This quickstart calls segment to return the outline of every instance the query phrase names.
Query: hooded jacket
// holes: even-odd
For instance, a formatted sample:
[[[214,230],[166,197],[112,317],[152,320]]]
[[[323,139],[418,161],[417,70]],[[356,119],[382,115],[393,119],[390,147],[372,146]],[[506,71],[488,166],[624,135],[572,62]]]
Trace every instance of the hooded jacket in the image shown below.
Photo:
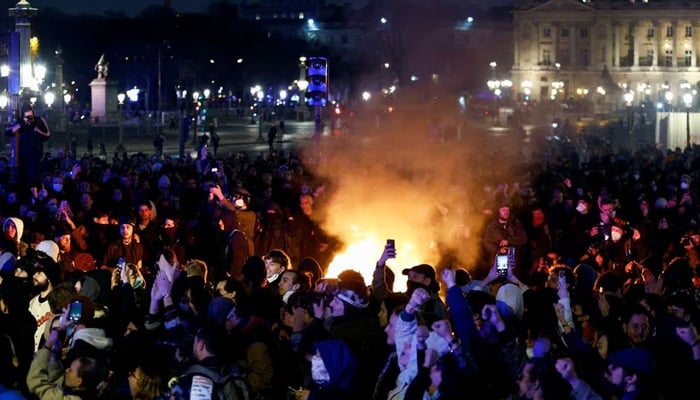
[[[1,246],[10,248],[4,249],[14,254],[18,258],[25,256],[28,246],[27,244],[21,241],[24,229],[24,222],[19,218],[15,217],[11,217],[6,219],[3,223],[3,239],[0,243]],[[15,226],[17,234],[15,238],[11,239],[5,237],[4,233],[6,231],[11,221]],[[12,246],[7,242],[12,240]]]
[[[227,264],[227,269],[228,275],[237,279],[241,278],[241,272],[245,262],[251,254],[248,243],[248,239],[244,232],[239,229],[237,217],[235,211],[225,210],[221,213],[220,218],[223,224],[223,233],[227,236],[226,243],[226,249],[225,260]]]
[[[317,342],[314,347],[319,353],[329,377],[329,381],[317,384],[310,391],[308,400],[348,400],[357,398],[357,375],[359,363],[357,358],[345,342],[339,339],[330,339]]]
[[[49,350],[43,348],[38,350],[32,363],[27,378],[27,384],[30,392],[36,395],[40,400],[80,400],[81,396],[71,395],[64,394],[63,386],[64,380],[64,372],[65,368],[59,359],[51,354]],[[52,381],[52,377],[59,377]]]

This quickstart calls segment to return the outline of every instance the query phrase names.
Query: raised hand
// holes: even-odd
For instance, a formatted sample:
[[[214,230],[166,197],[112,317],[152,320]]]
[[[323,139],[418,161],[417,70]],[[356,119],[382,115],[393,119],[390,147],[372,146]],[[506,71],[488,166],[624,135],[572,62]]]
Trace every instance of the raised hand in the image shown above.
[[[448,289],[456,285],[456,272],[454,269],[448,268],[444,268],[441,273],[441,277]]]

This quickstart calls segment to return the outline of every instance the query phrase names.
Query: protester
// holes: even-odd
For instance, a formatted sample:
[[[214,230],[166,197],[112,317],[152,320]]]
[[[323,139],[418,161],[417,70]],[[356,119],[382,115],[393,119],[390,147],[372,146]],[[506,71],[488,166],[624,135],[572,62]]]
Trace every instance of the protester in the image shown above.
[[[184,399],[203,388],[211,392],[200,398],[215,398],[221,384],[195,366],[233,377],[248,391],[264,399],[286,398],[454,399],[467,392],[479,399],[534,398],[610,399],[655,396],[678,398],[694,390],[692,379],[700,373],[699,306],[700,233],[697,228],[697,184],[691,172],[700,155],[697,149],[664,152],[647,145],[632,154],[616,151],[592,136],[581,136],[589,152],[585,164],[567,162],[571,144],[549,143],[548,171],[528,166],[531,182],[487,182],[495,191],[475,192],[473,205],[484,205],[484,215],[474,219],[473,234],[460,239],[481,250],[473,264],[459,252],[439,255],[452,261],[433,264],[421,259],[394,271],[388,266],[398,253],[387,244],[375,266],[357,265],[351,268],[374,269],[371,288],[360,273],[349,268],[336,276],[325,276],[335,244],[317,220],[327,198],[312,192],[299,155],[275,152],[254,157],[243,154],[195,160],[189,157],[152,159],[144,154],[120,154],[110,161],[97,157],[79,159],[64,151],[42,164],[34,186],[2,184],[8,199],[0,201],[3,235],[0,245],[0,366],[13,366],[0,382],[2,388],[29,398],[156,398],[167,394]],[[529,255],[510,259],[507,272],[499,274],[495,256],[512,249]],[[84,315],[70,314],[69,300],[80,298]],[[408,284],[404,294],[392,289],[400,278]],[[78,250],[99,263],[79,263]],[[250,223],[238,219],[244,207]],[[397,236],[408,227],[396,226]]]

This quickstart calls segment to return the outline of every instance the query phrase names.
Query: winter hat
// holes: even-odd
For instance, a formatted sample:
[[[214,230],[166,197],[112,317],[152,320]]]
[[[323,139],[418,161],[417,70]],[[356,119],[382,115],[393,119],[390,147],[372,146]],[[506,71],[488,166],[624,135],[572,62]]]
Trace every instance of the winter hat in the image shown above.
[[[225,321],[228,315],[235,306],[236,305],[234,301],[228,298],[224,297],[218,297],[213,299],[210,303],[208,307],[207,314],[209,321],[218,326],[221,326]]]
[[[368,307],[369,303],[369,298],[367,289],[363,283],[350,279],[352,280],[340,280],[338,285],[338,290],[335,294],[335,297],[347,304],[357,308],[363,309]]]
[[[518,320],[522,319],[524,312],[524,302],[523,295],[519,287],[514,284],[506,283],[508,284],[501,285],[496,294],[496,305],[499,312],[503,316],[512,318]]]
[[[136,222],[134,217],[131,215],[124,215],[119,218],[119,225],[124,225],[126,224],[131,225],[135,227],[136,226]]]
[[[42,252],[46,255],[50,257],[54,262],[58,262],[59,248],[57,244],[52,240],[43,240],[36,246],[36,250]]]
[[[41,256],[37,258],[34,267],[34,273],[43,272],[54,287],[55,286],[62,282],[61,274],[61,270],[58,264],[52,258],[48,257],[41,257]]]

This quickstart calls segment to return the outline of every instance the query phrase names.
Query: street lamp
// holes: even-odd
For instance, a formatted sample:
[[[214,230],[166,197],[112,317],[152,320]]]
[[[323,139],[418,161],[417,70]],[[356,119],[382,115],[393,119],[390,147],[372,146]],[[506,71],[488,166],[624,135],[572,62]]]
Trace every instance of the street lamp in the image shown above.
[[[55,100],[55,94],[52,92],[49,91],[44,94],[44,99],[45,103],[50,110]]]
[[[692,92],[688,92],[683,95],[683,100],[686,110],[686,140],[687,148],[691,148],[690,127],[690,110],[693,104],[693,96]]]

